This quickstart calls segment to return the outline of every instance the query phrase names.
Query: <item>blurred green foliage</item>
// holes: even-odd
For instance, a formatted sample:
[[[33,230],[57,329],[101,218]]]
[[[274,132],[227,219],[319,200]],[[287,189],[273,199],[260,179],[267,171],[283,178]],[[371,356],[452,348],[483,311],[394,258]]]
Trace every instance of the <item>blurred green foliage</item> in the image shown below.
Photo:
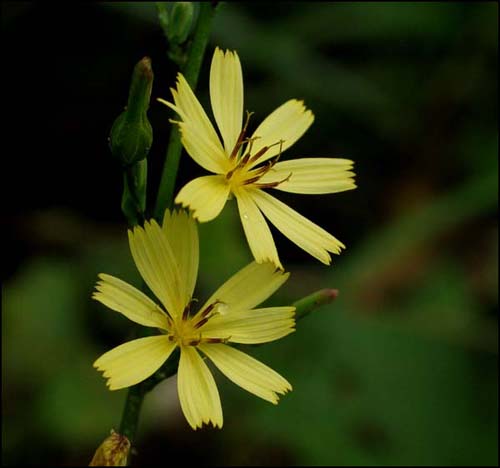
[[[273,230],[291,279],[269,302],[283,305],[323,287],[339,288],[340,298],[301,321],[296,333],[276,343],[248,350],[291,380],[295,390],[274,407],[241,391],[216,371],[225,415],[224,430],[191,432],[181,415],[173,379],[163,383],[147,397],[141,422],[136,464],[147,464],[182,455],[184,462],[220,465],[497,465],[498,429],[498,240],[497,25],[497,3],[280,2],[276,3],[223,3],[214,23],[212,46],[237,49],[243,66],[246,108],[256,112],[256,123],[289,97],[303,98],[316,115],[314,126],[282,157],[337,156],[355,160],[359,189],[341,194],[316,197],[277,195],[346,242],[348,249],[327,268],[315,262]],[[91,364],[102,352],[130,338],[130,322],[89,299],[98,272],[107,272],[141,285],[127,248],[125,222],[98,222],[58,207],[31,215],[18,230],[37,247],[37,254],[27,258],[2,285],[2,435],[4,464],[87,464],[97,446],[118,423],[125,392],[109,392]],[[232,200],[217,220],[200,226],[201,248],[200,275],[196,293],[200,300],[251,259]],[[124,34],[119,18],[127,17],[137,28],[155,31],[159,47],[165,47],[154,3],[134,4],[103,3],[98,8],[108,15],[110,30]],[[198,87],[201,102],[208,103],[208,67],[211,59],[207,56]],[[151,123],[168,133],[167,113],[151,108]],[[156,94],[165,98],[176,73],[162,77],[155,69],[157,80],[164,80]],[[186,156],[181,162],[181,178],[191,179],[196,170]],[[164,149],[155,147],[150,158],[161,161]],[[107,188],[119,198],[120,184]],[[95,63],[104,59],[96,52]]]

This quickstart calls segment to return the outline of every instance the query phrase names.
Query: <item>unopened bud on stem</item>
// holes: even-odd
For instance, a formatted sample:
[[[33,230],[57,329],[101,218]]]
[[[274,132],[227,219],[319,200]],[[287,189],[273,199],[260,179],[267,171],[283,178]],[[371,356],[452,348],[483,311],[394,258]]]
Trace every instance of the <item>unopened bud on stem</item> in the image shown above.
[[[170,45],[180,45],[186,41],[191,31],[194,17],[194,6],[192,2],[156,2],[159,21],[163,31]]]
[[[149,105],[154,77],[151,65],[151,61],[149,57],[145,57],[138,62],[134,68],[129,93],[127,107],[118,117],[115,121],[111,130],[109,143],[112,155],[120,161],[123,167],[127,167],[146,158],[152,145],[153,135],[152,128],[147,116],[147,112]]]
[[[111,435],[107,437],[97,449],[89,465],[90,466],[126,466],[131,445],[129,439],[125,436],[118,433],[112,430]]]
[[[195,8],[193,2],[156,2],[160,24],[168,43],[168,57],[172,60],[182,69],[185,65],[187,60],[187,51],[189,47],[189,38],[195,21]]]

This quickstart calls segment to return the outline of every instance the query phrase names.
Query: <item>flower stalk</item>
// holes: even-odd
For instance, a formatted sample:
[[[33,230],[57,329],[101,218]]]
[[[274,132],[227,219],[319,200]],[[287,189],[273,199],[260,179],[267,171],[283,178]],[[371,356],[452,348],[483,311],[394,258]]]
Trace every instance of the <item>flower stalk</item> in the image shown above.
[[[175,352],[155,374],[145,381],[130,388],[127,394],[120,425],[120,433],[127,437],[131,444],[134,444],[143,400],[146,393],[162,380],[174,374],[177,368],[180,353]],[[210,34],[212,21],[217,7],[207,2],[201,2],[198,18],[184,71],[191,86],[195,87],[197,82],[203,58]],[[173,195],[182,146],[178,129],[173,125],[171,132],[154,211],[154,216],[157,220],[161,220],[165,209],[171,206],[173,201]],[[134,225],[139,224],[139,218],[130,214],[130,209],[126,213],[129,224]]]

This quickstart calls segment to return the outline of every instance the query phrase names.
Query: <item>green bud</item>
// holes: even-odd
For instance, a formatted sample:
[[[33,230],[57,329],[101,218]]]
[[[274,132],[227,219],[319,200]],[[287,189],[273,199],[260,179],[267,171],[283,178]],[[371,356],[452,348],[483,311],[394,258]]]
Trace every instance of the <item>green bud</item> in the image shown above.
[[[174,48],[180,45],[186,41],[191,31],[194,17],[194,6],[192,2],[156,2],[158,13],[158,18],[162,29],[169,43],[169,46]]]
[[[181,44],[186,41],[191,29],[194,13],[194,7],[192,2],[174,2],[170,14],[169,23],[169,27],[167,30],[167,37],[170,42],[176,44]]]
[[[153,135],[152,128],[147,116],[147,112],[149,105],[154,75],[151,66],[151,61],[149,57],[144,57],[134,68],[130,87],[127,107],[117,118],[113,124],[110,134],[109,142],[112,155],[120,161],[123,167],[127,167],[146,158],[152,145]]]

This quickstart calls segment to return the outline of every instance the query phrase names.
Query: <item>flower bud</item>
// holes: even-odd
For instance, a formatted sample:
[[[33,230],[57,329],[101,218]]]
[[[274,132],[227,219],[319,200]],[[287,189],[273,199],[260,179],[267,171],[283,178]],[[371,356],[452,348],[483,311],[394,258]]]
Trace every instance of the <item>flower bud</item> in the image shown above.
[[[194,8],[192,2],[174,2],[170,14],[169,27],[167,31],[167,36],[169,41],[176,44],[181,44],[186,41],[191,29],[194,13]]]
[[[158,16],[161,27],[169,43],[170,48],[180,45],[186,41],[191,31],[194,17],[194,7],[192,2],[156,2],[158,12]]]
[[[129,439],[125,436],[118,433],[111,429],[111,435],[107,437],[97,449],[89,465],[90,466],[126,466],[131,445]]]
[[[118,116],[113,125],[110,134],[109,142],[112,155],[120,161],[123,167],[127,167],[146,158],[151,147],[153,138],[152,128],[147,116],[147,112],[149,105],[153,81],[153,73],[151,65],[151,61],[149,57],[144,57],[134,68],[130,87],[127,108]]]

